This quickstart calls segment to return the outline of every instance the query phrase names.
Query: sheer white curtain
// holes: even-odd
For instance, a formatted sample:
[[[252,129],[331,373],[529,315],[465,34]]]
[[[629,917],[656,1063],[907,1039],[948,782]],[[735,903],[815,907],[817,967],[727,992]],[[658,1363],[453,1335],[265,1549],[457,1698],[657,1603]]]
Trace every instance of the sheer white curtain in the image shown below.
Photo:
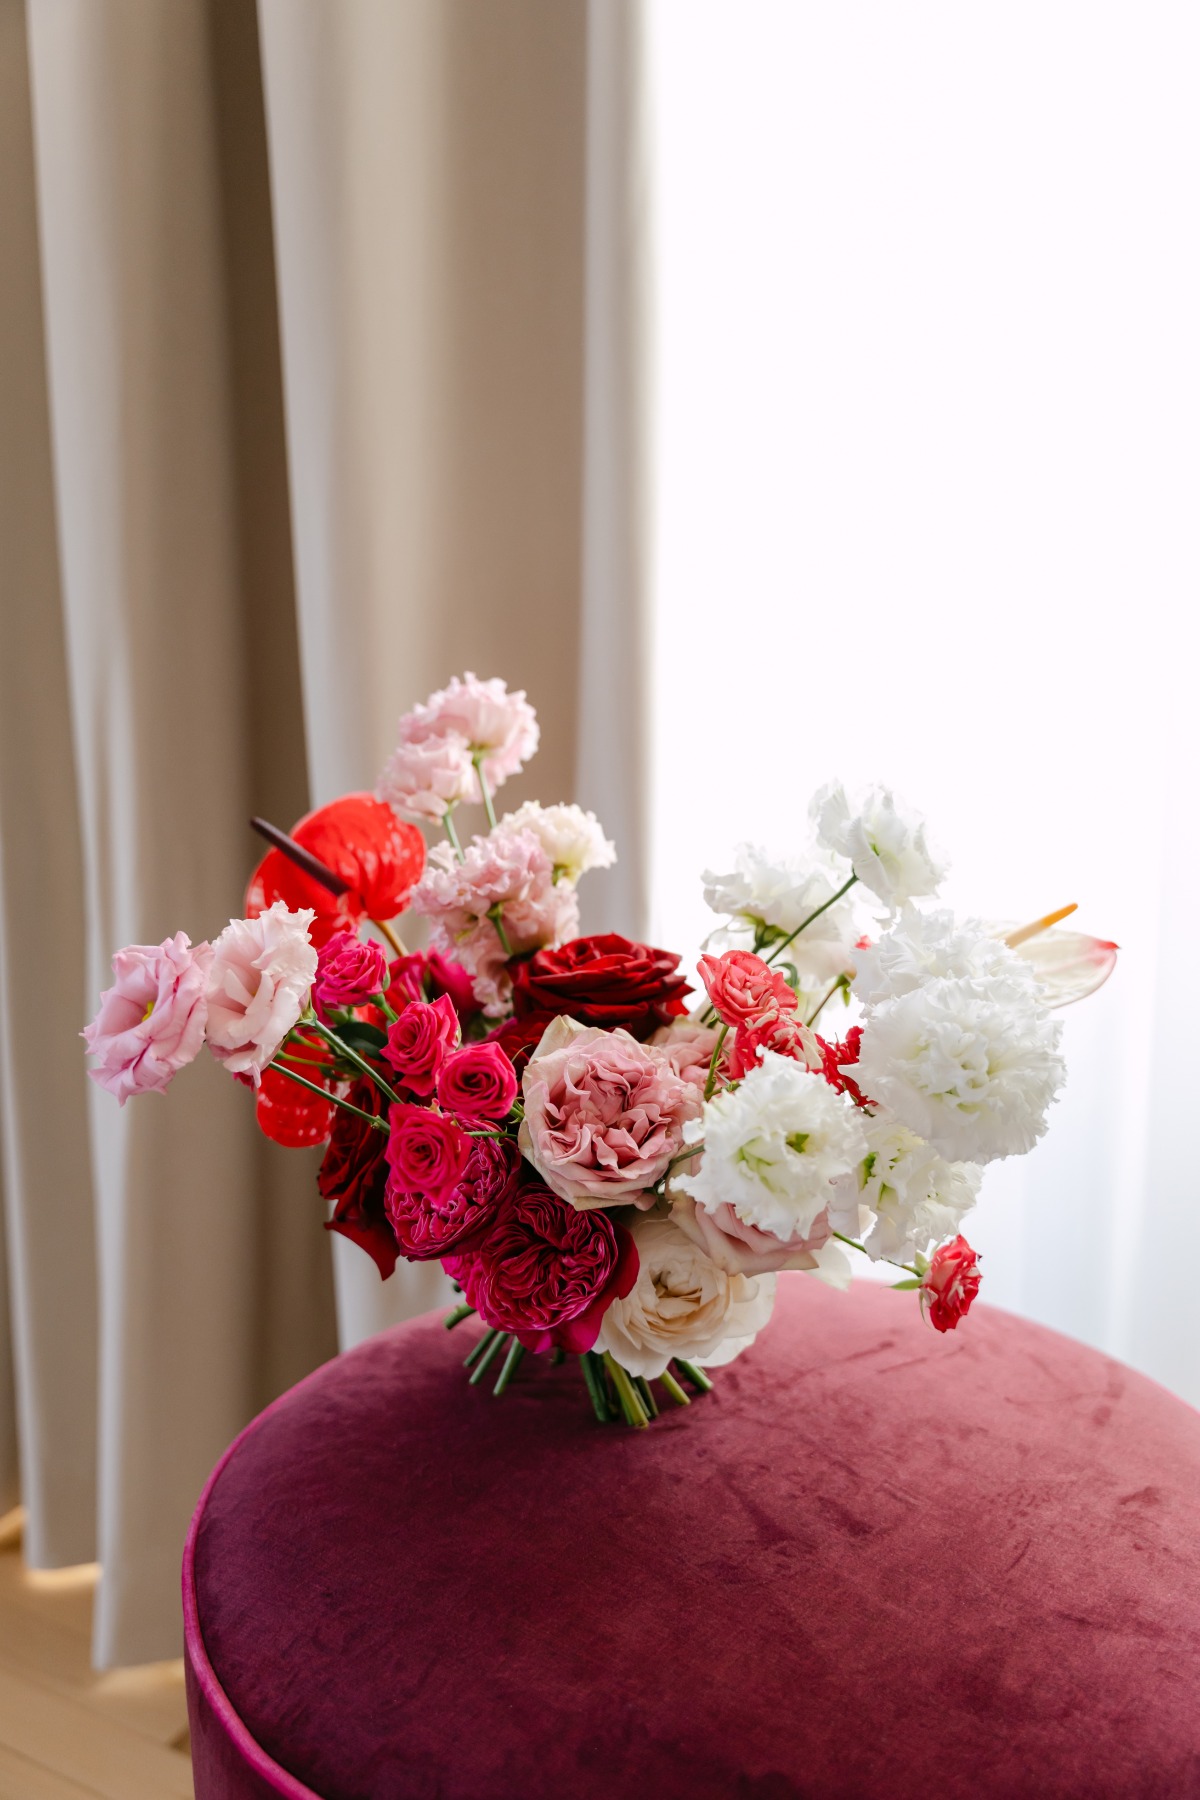
[[[1189,693],[1200,560],[1194,505],[1200,466],[1200,250],[1193,224],[1200,195],[1200,118],[1194,100],[1200,17],[1184,3],[820,6],[785,0],[650,0],[647,8],[655,204],[653,593],[654,597],[653,928],[658,941],[694,945],[709,927],[696,874],[744,837],[787,848],[803,838],[807,795],[828,776],[889,781],[925,812],[954,859],[946,898],[964,911],[1017,919],[1078,899],[1080,928],[1119,940],[1124,954],[1109,988],[1067,1016],[1068,1089],[1037,1152],[990,1171],[970,1236],[983,1252],[987,1297],[1103,1346],[1200,1401],[1200,1340],[1191,1293],[1200,1254],[1200,1190],[1190,1130],[1200,1088],[1194,931],[1197,724]]]

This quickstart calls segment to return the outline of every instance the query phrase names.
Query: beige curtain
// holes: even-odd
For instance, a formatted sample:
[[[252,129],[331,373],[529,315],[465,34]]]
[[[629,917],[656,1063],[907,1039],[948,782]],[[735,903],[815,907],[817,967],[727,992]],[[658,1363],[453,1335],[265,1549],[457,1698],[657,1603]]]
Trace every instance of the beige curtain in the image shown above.
[[[213,1066],[198,1066],[165,1097],[120,1109],[84,1081],[78,1033],[119,943],[213,933],[235,911],[256,849],[244,821],[254,809],[290,823],[308,804],[374,781],[401,710],[465,665],[527,687],[542,716],[543,750],[520,790],[596,804],[625,857],[602,902],[604,922],[635,931],[642,922],[643,827],[636,797],[642,732],[637,402],[639,287],[601,266],[631,251],[614,221],[636,183],[622,158],[637,100],[637,9],[616,1],[496,0],[244,0],[0,0],[2,523],[0,698],[0,1118],[10,1316],[0,1352],[0,1481],[28,1507],[27,1554],[44,1567],[99,1556],[104,1570],[94,1649],[101,1665],[177,1654],[177,1561],[190,1508],[219,1450],[258,1406],[336,1348],[330,1256],[310,1160],[260,1140],[243,1093]],[[384,1288],[365,1257],[337,1245],[337,1303],[343,1344],[438,1300],[437,1277],[404,1270]]]

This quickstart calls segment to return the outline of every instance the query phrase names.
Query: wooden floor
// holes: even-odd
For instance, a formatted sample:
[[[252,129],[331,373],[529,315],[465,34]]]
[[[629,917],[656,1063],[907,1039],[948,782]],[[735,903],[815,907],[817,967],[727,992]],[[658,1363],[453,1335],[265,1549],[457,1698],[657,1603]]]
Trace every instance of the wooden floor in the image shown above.
[[[20,1517],[16,1513],[0,1521],[0,1800],[192,1800],[182,1662],[95,1674],[90,1665],[91,1616],[97,1573],[95,1566],[40,1574],[26,1570],[20,1556]]]

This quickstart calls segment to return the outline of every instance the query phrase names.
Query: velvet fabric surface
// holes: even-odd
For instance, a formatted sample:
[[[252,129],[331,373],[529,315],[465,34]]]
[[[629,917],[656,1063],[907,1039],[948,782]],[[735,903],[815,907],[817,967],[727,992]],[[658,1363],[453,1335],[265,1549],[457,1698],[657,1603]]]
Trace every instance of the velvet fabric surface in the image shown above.
[[[840,1295],[801,1275],[782,1276],[774,1321],[707,1397],[640,1432],[595,1423],[577,1367],[524,1363],[503,1399],[467,1386],[460,1364],[477,1326],[415,1320],[328,1364],[254,1422],[219,1468],[195,1517],[185,1580],[198,1800],[313,1794],[326,1800],[974,1800],[1173,1800],[1200,1795],[1200,1415],[1119,1364],[1054,1333],[980,1305],[956,1334],[940,1337],[921,1322],[913,1297],[863,1283]]]

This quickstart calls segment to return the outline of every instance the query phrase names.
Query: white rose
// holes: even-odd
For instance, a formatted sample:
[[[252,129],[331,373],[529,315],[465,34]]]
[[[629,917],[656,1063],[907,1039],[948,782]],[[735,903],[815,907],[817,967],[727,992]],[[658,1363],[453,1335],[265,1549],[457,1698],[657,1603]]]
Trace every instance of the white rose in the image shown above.
[[[277,901],[257,918],[232,920],[214,943],[209,973],[206,1040],[212,1053],[233,1073],[250,1073],[256,1087],[265,1068],[304,1011],[316,972],[318,956],[307,935],[316,913],[309,909],[290,912],[283,901]]]
[[[849,860],[860,882],[893,910],[913,898],[935,894],[945,872],[945,866],[928,845],[924,822],[884,787],[873,787],[854,805],[839,782],[820,791],[810,803],[820,844]]]
[[[608,1353],[631,1374],[651,1379],[660,1377],[674,1356],[714,1366],[732,1361],[770,1320],[777,1280],[773,1274],[750,1276],[723,1271],[672,1222],[655,1218],[635,1222],[631,1227],[640,1259],[637,1283],[625,1299],[614,1301],[605,1313],[595,1350]]]

